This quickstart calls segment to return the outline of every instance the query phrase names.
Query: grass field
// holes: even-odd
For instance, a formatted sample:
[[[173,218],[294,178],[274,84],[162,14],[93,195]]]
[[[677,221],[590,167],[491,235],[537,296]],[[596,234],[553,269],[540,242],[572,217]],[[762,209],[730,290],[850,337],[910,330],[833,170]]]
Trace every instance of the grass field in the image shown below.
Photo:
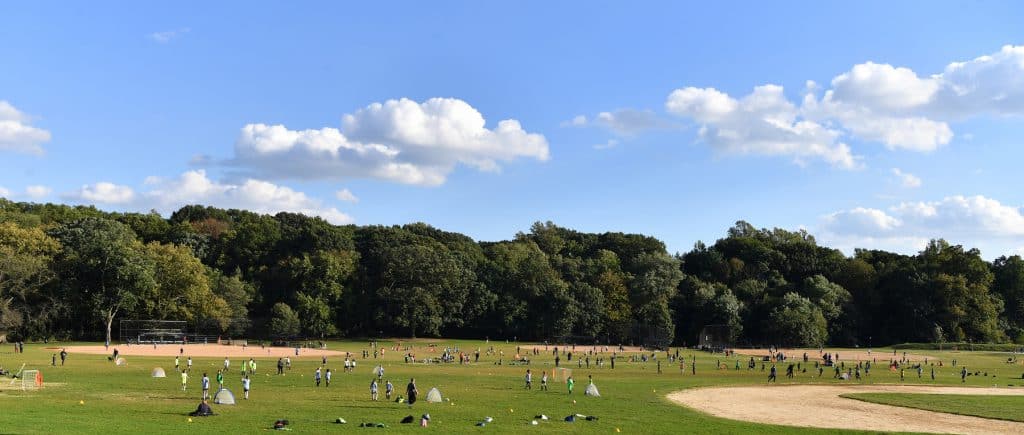
[[[941,412],[1020,422],[1024,422],[1024,397],[1014,396],[976,396],[927,394],[871,393],[844,394],[843,397],[875,403]]]
[[[619,357],[614,370],[606,363],[603,368],[578,368],[576,358],[569,362],[562,358],[563,367],[572,367],[577,382],[576,391],[570,398],[563,382],[551,382],[549,392],[538,391],[541,370],[551,370],[555,360],[549,351],[533,358],[534,390],[523,389],[525,366],[495,365],[499,357],[482,355],[479,364],[405,364],[401,352],[387,352],[385,359],[360,359],[355,373],[342,373],[342,358],[330,357],[327,365],[336,373],[331,388],[313,387],[313,372],[320,364],[320,357],[294,358],[291,371],[283,376],[274,375],[276,359],[260,358],[249,401],[242,400],[238,359],[232,361],[233,370],[224,383],[237,394],[238,406],[213,406],[218,416],[188,420],[187,413],[195,408],[200,398],[199,379],[205,370],[213,377],[224,358],[197,358],[187,392],[182,392],[172,357],[130,357],[126,366],[120,368],[99,355],[71,354],[65,367],[50,367],[51,355],[69,343],[27,344],[25,354],[14,354],[11,344],[0,349],[0,365],[8,369],[22,365],[42,370],[47,386],[40,391],[24,392],[10,388],[8,378],[0,379],[1,433],[92,433],[103,432],[130,433],[238,433],[268,429],[276,419],[289,419],[293,431],[311,433],[356,431],[360,422],[383,422],[396,432],[425,431],[471,433],[481,432],[518,433],[524,431],[590,433],[673,433],[696,430],[701,433],[836,433],[835,429],[816,430],[754,424],[712,417],[667,401],[668,392],[699,386],[764,384],[767,375],[759,367],[748,372],[743,356],[732,358],[686,350],[679,352],[688,359],[695,354],[698,373],[683,372],[660,356],[663,372],[658,374],[655,362],[629,362],[627,357]],[[1024,365],[1006,363],[1007,353],[982,353],[921,351],[932,358],[948,361],[937,373],[935,384],[962,385],[957,370],[947,364],[952,357],[974,370],[987,371],[990,376],[968,377],[967,386],[1020,385]],[[380,362],[401,395],[410,377],[416,378],[422,397],[412,410],[392,402],[368,400],[373,367]],[[493,345],[507,356],[515,353],[516,344],[450,340],[419,340],[413,343],[417,357],[431,356],[425,345],[457,346],[466,352]],[[839,384],[828,372],[820,379],[812,369],[786,380],[780,369],[780,384]],[[898,384],[899,374],[885,370],[882,362],[861,384]],[[399,424],[400,418],[411,414],[418,418],[424,411],[431,414],[430,428]],[[358,356],[368,342],[329,342],[330,349],[351,351]],[[422,400],[427,390],[437,386],[451,403],[429,404]],[[592,375],[603,397],[583,397],[588,375]],[[564,416],[576,413],[600,417],[597,421],[562,422]],[[150,378],[150,370],[158,365],[168,371],[166,378]],[[906,383],[934,384],[926,377],[908,376]],[[551,417],[537,426],[528,425],[538,413]],[[495,420],[485,427],[473,426],[488,415]],[[338,416],[348,420],[347,426],[332,423]],[[379,347],[390,349],[394,343],[380,340]],[[939,405],[939,411],[959,411]],[[875,352],[887,359],[884,348]],[[737,360],[743,368],[733,369]],[[721,362],[727,369],[714,368]]]

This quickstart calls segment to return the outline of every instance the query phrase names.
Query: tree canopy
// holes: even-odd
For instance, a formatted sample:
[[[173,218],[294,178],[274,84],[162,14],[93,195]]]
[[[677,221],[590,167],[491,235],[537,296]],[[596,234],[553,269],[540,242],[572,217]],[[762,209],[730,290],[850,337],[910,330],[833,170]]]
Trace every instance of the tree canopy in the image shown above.
[[[109,213],[90,207],[19,203],[0,199],[0,332],[21,337],[111,338],[110,331],[119,319],[183,319],[198,330],[236,336],[451,336],[654,345],[693,344],[703,326],[726,324],[735,343],[798,345],[862,345],[931,340],[1024,341],[1024,261],[1018,256],[1004,256],[987,263],[977,251],[934,239],[916,256],[861,249],[850,256],[818,244],[808,232],[758,228],[740,220],[712,245],[698,241],[690,251],[671,255],[660,240],[639,234],[579,232],[544,221],[506,241],[481,242],[419,222],[400,226],[334,226],[320,219],[292,213],[269,215],[199,206],[185,206],[166,219],[157,214]]]

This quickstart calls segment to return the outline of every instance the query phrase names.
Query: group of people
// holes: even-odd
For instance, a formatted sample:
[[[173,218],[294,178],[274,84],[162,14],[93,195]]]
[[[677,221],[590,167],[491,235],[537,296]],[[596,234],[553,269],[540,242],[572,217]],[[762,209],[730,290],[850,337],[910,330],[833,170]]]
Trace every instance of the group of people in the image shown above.
[[[525,383],[524,388],[528,390],[532,390],[533,374],[531,369],[527,369],[525,375]],[[540,391],[548,391],[548,382],[549,378],[546,371],[542,371],[540,382]],[[571,375],[566,377],[566,383],[567,391],[569,395],[573,394],[575,383],[574,379]],[[589,384],[593,384],[593,380],[592,375],[588,375]]]
[[[51,366],[56,366],[57,355],[59,355],[60,361],[60,365],[64,367],[66,360],[68,354],[65,348],[62,348],[60,353],[51,355]]]

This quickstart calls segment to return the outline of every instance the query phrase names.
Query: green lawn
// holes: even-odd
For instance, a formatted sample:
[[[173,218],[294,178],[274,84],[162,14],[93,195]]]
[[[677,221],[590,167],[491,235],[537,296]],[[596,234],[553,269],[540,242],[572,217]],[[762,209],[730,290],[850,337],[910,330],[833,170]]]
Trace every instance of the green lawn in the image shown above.
[[[171,357],[152,358],[130,357],[127,367],[116,367],[102,356],[71,354],[65,367],[50,367],[51,348],[66,344],[27,344],[25,354],[15,355],[9,343],[0,348],[0,365],[8,369],[28,362],[28,367],[41,369],[49,386],[35,393],[8,389],[6,378],[0,394],[0,433],[173,433],[240,433],[266,429],[278,418],[287,418],[295,432],[316,433],[351,431],[361,422],[384,422],[397,432],[422,431],[418,426],[398,424],[401,417],[429,412],[433,418],[427,431],[454,433],[540,431],[566,433],[674,433],[693,431],[701,433],[837,433],[837,429],[814,430],[752,424],[715,418],[670,403],[664,396],[671,391],[697,386],[759,384],[766,380],[763,371],[732,370],[735,360],[697,352],[697,375],[685,374],[663,362],[663,373],[658,375],[655,363],[631,363],[621,356],[614,368],[577,369],[575,358],[570,364],[578,383],[575,397],[567,396],[564,384],[552,382],[550,392],[538,391],[540,377],[538,371],[554,366],[550,352],[533,358],[535,390],[523,390],[524,366],[495,365],[496,357],[481,356],[480,364],[405,365],[399,352],[388,352],[386,359],[361,360],[356,374],[341,373],[341,359],[333,357],[328,364],[336,373],[331,388],[314,388],[311,376],[321,360],[312,357],[293,360],[293,369],[283,377],[272,374],[276,359],[258,359],[260,372],[252,384],[251,400],[242,401],[239,373],[228,375],[226,382],[239,398],[238,406],[213,406],[218,416],[187,421],[186,413],[195,408],[199,397],[199,378],[203,369],[214,375],[223,358],[195,358],[195,374],[186,393],[181,391]],[[440,404],[417,403],[413,410],[395,403],[368,400],[372,368],[381,361],[399,393],[411,376],[416,378],[422,395],[436,385],[451,402]],[[1021,366],[1006,366],[1004,353],[969,354],[961,352],[955,355],[963,364],[1000,374],[999,381],[1014,382],[1007,377],[1020,377]],[[864,383],[896,383],[899,376],[886,370],[874,370]],[[459,346],[465,350],[489,346],[481,341],[431,340],[441,345]],[[946,366],[938,375],[937,384],[961,385],[954,369]],[[330,342],[329,348],[358,352],[368,347],[366,342]],[[588,374],[592,375],[603,397],[595,398],[582,396]],[[789,382],[809,384],[838,382],[827,376],[820,379],[808,372]],[[599,421],[562,422],[566,415],[576,413],[599,416]],[[168,371],[168,378],[150,378],[150,369],[159,365]],[[536,414],[546,414],[552,419],[535,427],[528,424]],[[515,353],[515,344],[491,343],[508,355]],[[488,415],[495,421],[482,429],[473,425]],[[990,386],[992,379],[969,380],[980,386]],[[727,371],[713,368],[719,360],[731,367]],[[337,416],[350,422],[346,426],[332,424]],[[933,357],[949,358],[951,354],[935,352]],[[380,346],[389,349],[392,343],[381,341]],[[427,354],[421,347],[416,354]]]
[[[929,394],[873,393],[855,393],[841,396],[849,398],[875,403],[949,413],[1020,422],[1024,422],[1024,397],[1020,396],[947,395]]]

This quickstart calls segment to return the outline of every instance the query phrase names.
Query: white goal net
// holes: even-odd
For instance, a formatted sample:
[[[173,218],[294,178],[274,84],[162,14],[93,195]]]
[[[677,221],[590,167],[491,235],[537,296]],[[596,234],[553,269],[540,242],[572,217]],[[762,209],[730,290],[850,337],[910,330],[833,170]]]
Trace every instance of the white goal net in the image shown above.
[[[42,387],[43,384],[42,379],[42,373],[38,370],[23,370],[20,377],[21,385],[22,390],[36,390]]]
[[[552,371],[552,377],[554,381],[566,381],[568,377],[572,377],[572,370],[567,368],[553,368]]]

